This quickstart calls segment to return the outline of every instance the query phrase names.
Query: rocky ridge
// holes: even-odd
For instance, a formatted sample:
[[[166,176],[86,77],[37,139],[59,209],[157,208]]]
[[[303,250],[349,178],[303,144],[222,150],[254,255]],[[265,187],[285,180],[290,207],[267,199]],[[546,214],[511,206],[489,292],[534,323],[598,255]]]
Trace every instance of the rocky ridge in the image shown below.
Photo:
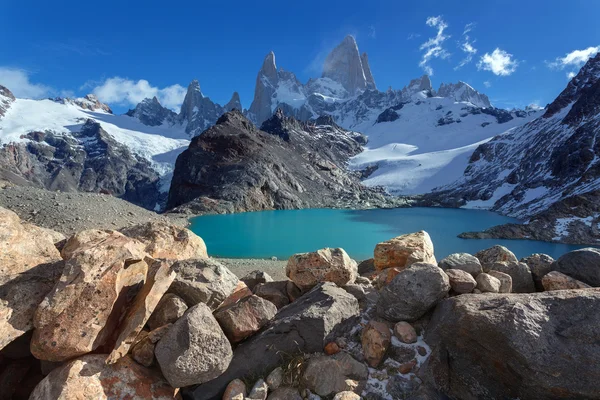
[[[595,398],[599,389],[597,359],[600,355],[596,309],[600,300],[599,251],[587,248],[565,254],[557,260],[536,254],[519,261],[509,250],[499,245],[473,255],[455,254],[437,262],[427,232],[404,235],[382,243],[372,260],[359,266],[341,249],[327,249],[291,256],[286,270],[289,280],[275,281],[259,270],[239,279],[216,261],[208,258],[202,239],[185,229],[163,222],[131,226],[121,231],[88,229],[53,244],[51,232],[20,221],[17,215],[0,207],[0,262],[0,296],[7,301],[0,303],[0,356],[0,393],[19,399],[78,398],[85,395],[100,399],[122,398],[167,399],[177,398],[238,400],[299,399],[356,399],[531,398]],[[285,306],[272,303],[275,294],[288,300]],[[540,279],[542,287],[535,288],[533,279]]]

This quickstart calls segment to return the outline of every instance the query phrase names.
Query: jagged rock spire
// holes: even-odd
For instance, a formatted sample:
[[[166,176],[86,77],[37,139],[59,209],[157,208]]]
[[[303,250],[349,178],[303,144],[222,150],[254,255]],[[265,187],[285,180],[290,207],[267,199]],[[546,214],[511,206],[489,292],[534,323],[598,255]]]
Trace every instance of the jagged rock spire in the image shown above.
[[[347,91],[352,95],[361,90],[365,90],[368,86],[367,79],[355,38],[349,34],[339,45],[330,52],[325,61],[322,76],[333,80],[342,84]],[[372,76],[370,76],[370,80],[374,82]],[[371,75],[369,68],[368,75]]]
[[[376,86],[370,67],[368,59],[368,55],[365,51],[361,56],[361,61],[363,68],[366,80],[368,90],[369,89],[377,89]]]
[[[469,102],[476,106],[484,108],[491,108],[492,106],[489,99],[486,95],[479,92],[466,83],[461,81],[457,82],[459,83],[441,84],[436,94],[437,96],[442,97],[451,98],[458,102]]]
[[[271,107],[271,98],[279,80],[279,76],[275,61],[275,55],[272,50],[264,59],[262,66],[257,75],[255,88],[254,99],[248,111],[251,118],[254,122],[260,124],[271,116],[272,112]]]
[[[236,90],[236,92],[234,92],[229,102],[224,106],[226,112],[227,111],[231,111],[235,109],[242,111],[242,107],[239,94]]]
[[[190,120],[194,113],[194,108],[197,108],[204,96],[202,94],[198,80],[193,80],[188,86],[187,92],[181,107],[180,118],[183,120]]]

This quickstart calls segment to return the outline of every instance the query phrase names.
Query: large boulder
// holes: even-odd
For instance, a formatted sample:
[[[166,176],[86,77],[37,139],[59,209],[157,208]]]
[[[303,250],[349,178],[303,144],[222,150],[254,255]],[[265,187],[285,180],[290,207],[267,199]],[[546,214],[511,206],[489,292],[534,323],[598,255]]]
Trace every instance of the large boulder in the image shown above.
[[[170,323],[175,323],[184,314],[188,307],[184,301],[179,297],[171,293],[167,293],[159,301],[147,322],[150,329],[153,330]]]
[[[358,275],[357,263],[341,248],[326,248],[313,252],[296,254],[291,256],[288,261],[286,269],[286,274],[301,290],[307,290],[322,282],[333,282],[339,286],[343,286],[354,281]]]
[[[127,236],[138,240],[142,242],[146,245],[146,251],[151,257],[178,260],[204,258],[208,257],[207,250],[204,240],[188,229],[179,227],[169,223],[161,221],[151,221],[122,229],[120,232]]]
[[[449,277],[436,265],[424,263],[416,263],[399,273],[390,283],[381,290],[377,305],[377,314],[381,317],[393,322],[404,321],[414,321],[421,317],[447,295],[450,289]]]
[[[356,381],[366,380],[369,376],[369,372],[366,365],[356,360],[349,354],[345,352],[341,352],[330,356],[318,355],[310,358],[306,365],[300,381],[302,387],[306,388],[317,395],[325,397],[334,395],[338,392],[352,390],[347,381],[349,379]]]
[[[38,234],[37,230],[31,225],[22,225],[20,219],[15,213],[0,207],[0,349],[33,328],[33,316],[37,307],[59,278],[63,268],[63,263],[59,253],[50,237]]]
[[[173,399],[176,394],[176,390],[168,384],[159,372],[145,367],[138,364],[129,357],[122,358],[115,364],[105,364],[106,355],[93,354],[84,356],[56,368],[39,383],[29,398],[31,400],[42,400],[57,399],[70,400],[89,399],[100,400],[123,399],[145,399],[162,400]]]
[[[542,284],[545,291],[558,290],[575,289],[579,289],[590,288],[590,286],[582,282],[568,276],[557,271],[552,271],[545,275],[542,279]]]
[[[565,254],[555,261],[552,269],[567,275],[593,287],[600,287],[600,249],[594,248],[583,248],[585,249],[576,250]]]
[[[239,280],[232,272],[220,263],[212,259],[207,258],[205,259],[198,259],[182,260],[175,263],[173,267],[177,275],[168,292],[175,294],[184,300],[189,307],[202,303],[206,304],[214,311],[236,288]]]
[[[503,246],[499,245],[496,245],[490,248],[482,250],[476,253],[475,256],[480,262],[482,266],[484,272],[488,272],[491,268],[490,269],[491,265],[497,262],[518,262],[518,260],[514,254],[510,250]]]
[[[219,309],[214,315],[228,338],[233,343],[237,343],[245,339],[258,331],[263,327],[274,317],[277,312],[277,307],[269,301],[255,295],[253,295],[243,299],[236,303],[225,308]]]
[[[381,243],[377,244],[374,250],[374,264],[377,272],[387,268],[397,268],[404,269],[415,263],[420,262],[438,265],[435,258],[433,244],[428,233],[424,231],[403,235]]]
[[[254,270],[244,276],[240,280],[245,283],[248,288],[253,291],[256,286],[261,283],[273,282],[273,278],[267,273],[263,271],[258,270]]]
[[[466,253],[454,253],[441,260],[438,264],[439,267],[446,271],[447,270],[452,269],[465,271],[475,277],[480,273],[483,272],[481,264],[478,258],[470,254]]]
[[[208,306],[202,302],[191,308],[171,327],[157,344],[155,350],[156,358],[163,374],[172,387],[181,387],[204,383],[218,377],[227,369],[232,358],[232,349],[230,344]]]
[[[495,270],[509,275],[512,279],[512,293],[531,293],[536,292],[535,286],[531,272],[527,264],[520,262],[496,262],[491,265],[489,271]]]
[[[145,258],[144,244],[111,230],[108,236],[84,243],[77,249],[71,252],[60,279],[39,305],[34,317],[35,328],[31,344],[31,350],[34,356],[42,360],[55,361],[64,361],[90,352],[97,349],[111,339],[129,307],[146,279],[148,268]]]
[[[67,260],[71,258],[74,252],[75,252],[79,249],[86,244],[91,242],[98,243],[104,239],[109,238],[114,232],[110,230],[104,230],[90,229],[88,230],[80,231],[69,238],[64,245],[61,250],[61,255],[64,260]]]
[[[552,271],[554,260],[551,256],[545,254],[537,253],[523,258],[519,261],[528,265],[532,274],[537,291],[543,291],[542,279],[544,275]]]
[[[476,288],[482,293],[499,293],[501,286],[501,281],[497,278],[487,273],[481,273],[476,277],[477,286]]]
[[[448,269],[444,271],[449,278],[450,285],[453,291],[458,294],[471,293],[478,283],[476,281],[471,274],[463,270],[457,269]]]
[[[254,294],[260,297],[273,303],[279,309],[289,304],[290,300],[287,289],[288,285],[288,281],[276,281],[272,282],[259,283],[255,286],[254,290]]]
[[[216,398],[221,395],[229,382],[234,379],[249,376],[255,376],[272,370],[283,363],[283,357],[300,353],[309,353],[322,352],[324,347],[329,341],[328,336],[344,326],[343,322],[358,315],[359,311],[357,300],[345,291],[331,283],[321,283],[293,303],[281,309],[275,317],[261,332],[242,343],[235,349],[234,356],[227,371],[216,379],[201,385],[190,394],[194,399],[200,400]]]
[[[600,374],[600,332],[597,328],[600,324],[600,290],[584,289],[527,294],[486,294],[453,297],[442,302],[436,309],[425,333],[425,340],[433,351],[427,364],[420,369],[428,371],[427,379],[442,392],[451,398],[470,399],[553,399],[598,398],[598,378]]]

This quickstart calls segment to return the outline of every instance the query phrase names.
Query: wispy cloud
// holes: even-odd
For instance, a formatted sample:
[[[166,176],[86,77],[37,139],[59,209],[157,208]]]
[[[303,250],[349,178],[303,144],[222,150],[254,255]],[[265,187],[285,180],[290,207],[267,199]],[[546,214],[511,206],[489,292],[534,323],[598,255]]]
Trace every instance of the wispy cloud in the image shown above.
[[[571,71],[566,74],[568,79],[570,80],[571,79],[575,77],[576,75],[576,73],[572,71]]]
[[[446,58],[450,55],[443,47],[443,43],[451,36],[443,34],[448,26],[441,16],[436,17],[431,17],[427,18],[426,23],[429,27],[437,28],[437,32],[436,36],[429,39],[420,46],[420,50],[424,50],[424,53],[419,64],[420,67],[423,68],[428,75],[433,75],[433,70],[429,63],[432,58]]]
[[[173,110],[177,110],[181,105],[184,99],[186,92],[185,88],[177,84],[161,88],[151,85],[148,81],[143,79],[136,81],[119,77],[114,77],[105,80],[102,84],[93,88],[92,92],[102,101],[106,103],[127,106],[135,106],[144,99],[156,96],[162,105]]]
[[[491,82],[487,81],[484,81],[483,84],[486,88],[490,88],[492,86]]]
[[[575,50],[567,54],[563,57],[558,57],[552,62],[547,61],[546,63],[549,68],[557,70],[572,69],[566,74],[568,79],[572,79],[576,74],[575,70],[579,69],[592,57],[600,52],[600,46],[593,46],[585,49]]]
[[[459,42],[459,47],[465,54],[465,58],[461,60],[461,62],[453,69],[457,70],[468,64],[472,61],[474,56],[477,52],[477,50],[474,46],[475,40],[471,41],[470,36],[467,34],[474,29],[476,23],[470,23],[465,26],[463,33],[463,40]]]
[[[497,48],[491,53],[485,53],[481,58],[477,65],[478,69],[483,70],[490,71],[496,75],[501,76],[508,76],[515,72],[518,65],[518,60],[514,59],[512,54],[510,54],[503,50]]]
[[[16,97],[37,99],[47,97],[56,92],[50,87],[42,84],[30,82],[30,72],[23,69],[8,67],[0,67],[0,84],[8,88]]]

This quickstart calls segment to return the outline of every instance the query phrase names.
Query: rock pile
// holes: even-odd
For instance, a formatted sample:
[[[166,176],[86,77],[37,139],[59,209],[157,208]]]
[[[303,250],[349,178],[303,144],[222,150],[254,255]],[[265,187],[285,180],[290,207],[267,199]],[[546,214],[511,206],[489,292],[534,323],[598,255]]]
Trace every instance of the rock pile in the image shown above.
[[[118,231],[84,230],[59,243],[60,253],[53,243],[61,237],[22,222],[15,214],[0,208],[0,392],[5,398],[26,399],[175,399],[273,400],[282,399],[363,399],[514,398],[598,398],[600,347],[598,309],[600,305],[598,250],[585,249],[567,254],[555,261],[539,254],[520,260],[500,245],[473,255],[453,254],[436,263],[433,245],[426,231],[405,235],[377,245],[373,259],[357,264],[343,249],[323,249],[290,257],[286,271],[289,281],[274,281],[266,274],[257,270],[240,279],[208,255],[203,241],[189,230],[161,222],[143,224]]]

